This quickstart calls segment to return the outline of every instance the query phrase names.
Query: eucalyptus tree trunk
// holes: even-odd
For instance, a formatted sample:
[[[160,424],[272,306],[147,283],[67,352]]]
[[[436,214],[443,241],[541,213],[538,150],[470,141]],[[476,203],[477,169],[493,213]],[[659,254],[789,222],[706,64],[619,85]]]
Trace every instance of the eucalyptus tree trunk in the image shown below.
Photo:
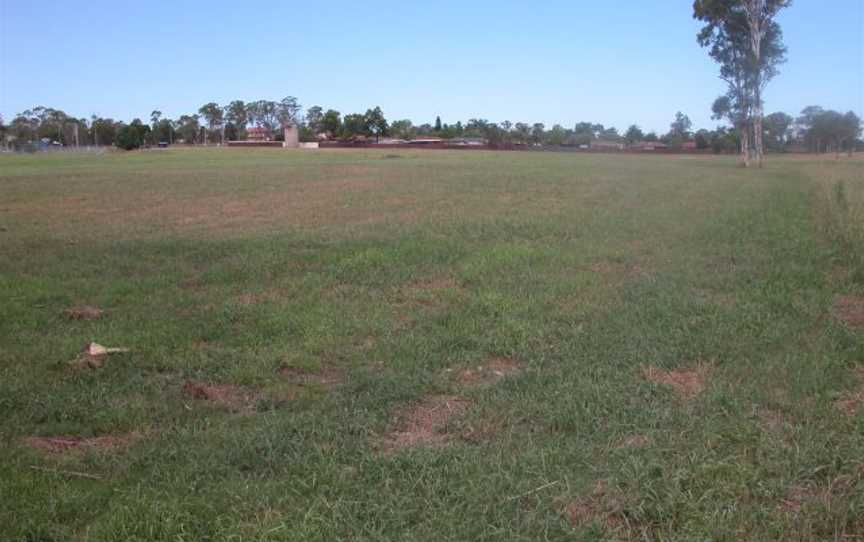
[[[762,142],[763,138],[762,128],[763,120],[763,108],[761,99],[762,77],[762,65],[761,44],[765,31],[764,16],[765,0],[745,0],[745,8],[749,29],[751,53],[752,55],[754,80],[753,84],[754,94],[753,112],[754,142],[755,157],[758,166],[762,168],[763,152]]]
[[[757,162],[757,166],[761,168],[763,164],[763,155],[764,151],[763,146],[763,105],[761,99],[761,93],[757,88],[755,99],[753,118],[753,132],[755,157]]]

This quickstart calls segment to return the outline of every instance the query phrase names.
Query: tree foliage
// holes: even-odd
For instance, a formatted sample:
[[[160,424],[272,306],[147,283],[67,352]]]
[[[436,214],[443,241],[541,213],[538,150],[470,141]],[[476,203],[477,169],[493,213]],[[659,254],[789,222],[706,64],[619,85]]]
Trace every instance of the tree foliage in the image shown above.
[[[683,139],[687,139],[690,135],[690,131],[692,127],[692,123],[689,117],[685,114],[679,111],[675,114],[675,120],[670,125],[670,137]]]
[[[388,132],[388,124],[380,107],[377,106],[373,109],[369,109],[364,116],[366,134],[375,136],[376,141],[382,136],[386,136]]]
[[[750,141],[752,132],[757,161],[761,164],[762,152],[762,94],[767,83],[777,75],[779,65],[785,61],[786,50],[782,40],[782,31],[774,18],[780,10],[790,5],[790,0],[695,0],[693,6],[693,17],[704,24],[697,36],[698,43],[709,50],[709,55],[720,65],[720,77],[728,84],[721,114],[715,106],[715,116],[728,118],[741,137],[742,162],[746,165],[750,162]]]
[[[642,141],[644,137],[643,131],[640,128],[640,127],[634,124],[630,126],[624,136],[626,141],[631,144],[637,142]]]
[[[791,136],[791,127],[794,121],[793,117],[783,112],[775,112],[765,117],[763,125],[764,127],[764,135],[767,149],[777,151],[783,150],[789,141]]]
[[[826,110],[818,106],[809,106],[802,111],[796,122],[796,127],[799,131],[806,146],[813,152],[822,152],[833,151],[838,153],[844,150],[850,153],[855,149],[862,130],[862,123],[860,118],[852,111],[842,114],[833,110]]]
[[[117,147],[126,150],[132,150],[140,148],[148,141],[151,128],[140,120],[136,118],[129,125],[124,125],[117,131],[114,142]]]
[[[301,107],[297,99],[292,96],[287,96],[277,103],[275,109],[278,120],[283,128],[295,126],[298,124],[298,117]]]

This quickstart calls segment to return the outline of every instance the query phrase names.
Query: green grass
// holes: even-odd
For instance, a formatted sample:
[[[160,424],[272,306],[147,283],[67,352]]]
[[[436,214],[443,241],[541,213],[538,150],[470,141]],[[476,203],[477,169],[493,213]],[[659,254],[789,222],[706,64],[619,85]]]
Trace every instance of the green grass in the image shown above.
[[[864,386],[854,375],[864,366],[862,333],[833,317],[836,296],[864,294],[860,256],[835,224],[858,226],[824,195],[824,180],[843,181],[846,201],[862,196],[862,161],[772,158],[763,171],[737,169],[733,158],[470,152],[377,152],[373,151],[175,150],[130,154],[0,156],[0,524],[5,540],[596,540],[812,540],[864,538],[864,407],[847,416],[834,403]],[[412,405],[437,394],[465,397],[470,406],[439,429],[449,437],[445,444],[387,451],[383,443]],[[114,436],[139,433],[133,444],[52,453],[27,446],[26,436]],[[183,394],[186,379],[249,389],[257,395],[248,408],[228,409]],[[706,389],[689,399],[643,377],[647,366],[673,371],[701,367]],[[521,363],[521,373],[484,386],[462,386],[451,375],[501,356]],[[75,370],[69,364],[88,341],[133,349],[97,369]],[[297,384],[278,373],[283,366],[340,373],[340,384]],[[108,316],[94,321],[67,321],[62,309],[84,303],[105,308]],[[632,435],[644,438],[641,447],[619,445]]]

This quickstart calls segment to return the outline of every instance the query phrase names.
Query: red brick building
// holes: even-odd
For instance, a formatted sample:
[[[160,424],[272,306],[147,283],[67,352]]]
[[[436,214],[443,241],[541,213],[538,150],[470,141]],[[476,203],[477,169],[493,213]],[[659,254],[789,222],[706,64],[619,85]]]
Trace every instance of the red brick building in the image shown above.
[[[252,127],[247,129],[247,141],[273,141],[273,135],[271,131],[266,128],[262,127]]]

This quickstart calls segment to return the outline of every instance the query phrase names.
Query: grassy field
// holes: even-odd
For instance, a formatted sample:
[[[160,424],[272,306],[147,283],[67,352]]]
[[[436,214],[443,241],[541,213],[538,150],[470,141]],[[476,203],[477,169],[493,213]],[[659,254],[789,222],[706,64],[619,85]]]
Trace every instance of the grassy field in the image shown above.
[[[772,158],[763,171],[736,169],[734,158],[470,152],[285,151],[263,149],[144,152],[124,154],[0,156],[0,527],[4,541],[203,540],[863,540],[864,524],[864,274],[861,236],[864,161],[857,159]],[[131,351],[92,358],[80,353],[90,341]]]

